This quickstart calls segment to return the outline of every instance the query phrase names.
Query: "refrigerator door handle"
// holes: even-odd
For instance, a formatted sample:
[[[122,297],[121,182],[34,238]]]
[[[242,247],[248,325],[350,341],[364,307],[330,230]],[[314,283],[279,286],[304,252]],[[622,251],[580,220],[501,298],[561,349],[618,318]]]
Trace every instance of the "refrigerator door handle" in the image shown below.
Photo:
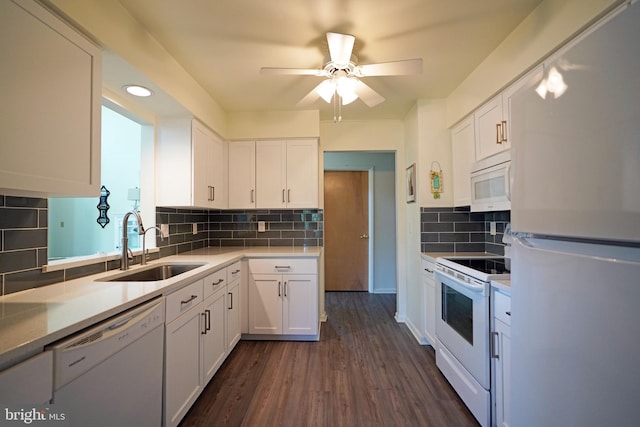
[[[505,181],[505,195],[508,201],[511,201],[511,162],[509,162],[509,163],[505,168],[505,173],[504,177]]]

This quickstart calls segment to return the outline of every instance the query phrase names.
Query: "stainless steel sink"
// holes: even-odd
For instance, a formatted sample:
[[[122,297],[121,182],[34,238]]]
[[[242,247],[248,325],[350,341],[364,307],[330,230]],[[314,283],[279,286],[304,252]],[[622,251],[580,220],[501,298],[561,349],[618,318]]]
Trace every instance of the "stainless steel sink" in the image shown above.
[[[168,279],[192,270],[205,264],[161,264],[140,270],[119,274],[99,280],[99,281],[110,282],[129,282],[152,281],[159,281]]]

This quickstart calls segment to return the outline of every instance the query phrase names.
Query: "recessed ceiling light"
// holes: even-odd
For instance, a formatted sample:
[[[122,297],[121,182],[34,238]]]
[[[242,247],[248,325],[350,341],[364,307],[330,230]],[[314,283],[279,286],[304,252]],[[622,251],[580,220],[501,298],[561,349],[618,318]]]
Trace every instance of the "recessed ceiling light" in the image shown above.
[[[132,95],[140,97],[147,97],[152,95],[153,93],[151,90],[145,87],[137,85],[128,85],[124,87],[125,91]]]

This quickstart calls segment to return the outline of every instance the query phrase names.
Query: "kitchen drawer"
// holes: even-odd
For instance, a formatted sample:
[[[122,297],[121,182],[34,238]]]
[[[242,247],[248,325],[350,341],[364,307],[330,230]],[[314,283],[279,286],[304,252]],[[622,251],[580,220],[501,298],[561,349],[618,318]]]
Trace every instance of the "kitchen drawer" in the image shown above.
[[[494,317],[500,320],[506,324],[510,326],[511,318],[511,297],[500,292],[494,292]]]
[[[204,297],[205,299],[219,290],[225,287],[227,282],[227,268],[223,268],[211,274],[203,279],[204,285]]]
[[[241,262],[239,261],[227,267],[227,282],[230,283],[240,278],[241,276]]]
[[[166,297],[166,323],[168,323],[175,319],[182,314],[203,301],[203,280],[199,280],[171,294]]]
[[[249,267],[252,274],[309,274],[318,275],[317,259],[302,258],[298,259],[286,258],[257,258],[249,260]]]

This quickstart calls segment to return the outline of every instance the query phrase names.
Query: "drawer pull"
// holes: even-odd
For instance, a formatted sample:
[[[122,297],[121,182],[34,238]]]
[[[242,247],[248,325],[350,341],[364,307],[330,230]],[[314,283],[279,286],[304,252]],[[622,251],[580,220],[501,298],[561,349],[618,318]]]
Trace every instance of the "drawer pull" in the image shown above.
[[[431,270],[427,268],[425,268],[425,272],[426,271],[429,273],[433,273],[433,270]]]
[[[506,311],[506,313],[505,311],[506,315],[511,316],[511,311]]]
[[[185,300],[183,300],[182,299],[181,304],[187,304],[198,298],[198,296],[196,295],[191,295],[191,297]]]
[[[498,332],[491,332],[491,336],[490,345],[491,349],[490,350],[491,358],[499,359],[499,355],[497,352],[498,346],[496,343],[496,339],[499,339],[499,335]]]
[[[220,278],[222,279],[220,279],[217,281],[213,283],[212,282],[212,286],[216,286],[222,283],[223,281],[224,283],[224,279]]]
[[[231,310],[233,309],[233,293],[229,292],[228,293],[228,294],[230,298],[230,306],[228,306],[228,309]]]
[[[232,271],[233,276],[234,275],[240,272],[240,269],[234,271]]]
[[[287,265],[288,266],[280,266],[276,265],[275,268],[276,269],[291,269],[291,266]]]

